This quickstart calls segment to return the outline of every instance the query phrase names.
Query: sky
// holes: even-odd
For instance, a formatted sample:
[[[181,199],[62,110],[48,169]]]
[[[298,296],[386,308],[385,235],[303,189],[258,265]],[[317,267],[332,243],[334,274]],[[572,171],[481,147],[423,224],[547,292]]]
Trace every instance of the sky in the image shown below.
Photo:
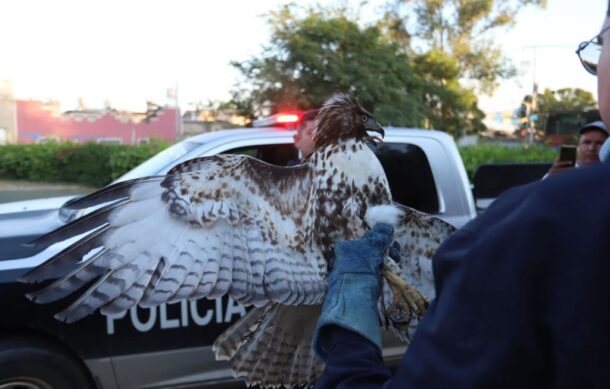
[[[230,61],[242,61],[260,53],[263,46],[268,43],[270,31],[262,15],[285,4],[287,0],[169,0],[14,0],[0,2],[0,54],[0,80],[11,80],[14,94],[17,99],[59,100],[64,110],[75,109],[80,97],[89,108],[101,108],[107,100],[115,109],[144,110],[146,99],[165,104],[167,89],[177,87],[179,104],[185,110],[190,102],[228,99],[230,90],[238,79],[238,73],[230,65]],[[530,92],[535,78],[541,92],[545,88],[579,87],[595,93],[595,78],[584,71],[574,52],[579,42],[590,39],[596,34],[601,24],[606,5],[605,0],[549,0],[546,10],[527,8],[520,13],[514,27],[496,33],[496,40],[504,49],[505,54],[519,70],[520,76],[502,82],[492,96],[480,96],[480,106],[486,112],[511,110],[517,107],[525,94]],[[371,0],[365,8],[365,12],[375,13],[384,2],[380,0]],[[298,4],[313,4],[317,2],[300,0]],[[320,1],[321,4],[336,4],[336,1]]]
[[[479,105],[485,111],[501,111],[518,107],[524,95],[533,91],[534,79],[539,86],[538,90],[542,92],[545,88],[553,89],[566,88],[580,88],[591,91],[597,99],[596,78],[584,70],[575,52],[580,42],[589,40],[598,33],[603,21],[607,4],[606,0],[548,0],[547,9],[526,8],[518,15],[516,25],[511,29],[497,33],[497,40],[501,45],[505,54],[519,70],[520,75],[512,79],[502,81],[500,87],[490,96],[479,96]]]

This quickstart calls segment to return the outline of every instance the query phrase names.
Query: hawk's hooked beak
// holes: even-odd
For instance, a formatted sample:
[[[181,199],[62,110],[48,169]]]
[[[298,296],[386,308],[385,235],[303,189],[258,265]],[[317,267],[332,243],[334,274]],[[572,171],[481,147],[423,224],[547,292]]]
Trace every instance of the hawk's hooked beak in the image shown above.
[[[382,139],[385,135],[385,131],[381,126],[373,117],[369,116],[367,121],[365,123],[365,129],[368,131],[376,132],[380,134]],[[370,137],[377,143],[382,143],[381,139],[375,136]]]

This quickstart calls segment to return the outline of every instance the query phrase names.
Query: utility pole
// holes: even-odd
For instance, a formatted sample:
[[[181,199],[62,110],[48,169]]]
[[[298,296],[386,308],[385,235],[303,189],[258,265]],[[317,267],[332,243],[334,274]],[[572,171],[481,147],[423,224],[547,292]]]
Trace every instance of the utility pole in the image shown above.
[[[536,68],[537,50],[538,46],[533,46],[533,69],[532,84],[533,86],[532,90],[532,94],[529,112],[528,117],[528,144],[531,145],[534,143],[535,123],[532,117],[536,111],[537,105],[537,93],[538,89],[537,80],[537,66]]]
[[[536,132],[536,121],[534,118],[537,106],[538,94],[538,82],[536,78],[537,74],[536,73],[537,70],[536,65],[536,57],[539,46],[530,46],[534,51],[534,57],[532,63],[532,98],[529,104],[529,108],[527,114],[527,143],[530,145],[534,144],[534,136]]]
[[[179,136],[179,139],[183,139],[184,135],[183,121],[178,98],[178,84],[176,81],[175,86],[175,96],[176,112],[177,128]]]
[[[541,48],[544,49],[558,49],[572,47],[572,45],[534,45],[530,46],[523,46],[524,49],[533,49],[532,72],[532,88],[531,101],[528,105],[527,114],[527,118],[528,144],[534,144],[535,126],[535,121],[538,120],[533,118],[537,109],[537,96],[538,92],[537,73],[537,50]]]

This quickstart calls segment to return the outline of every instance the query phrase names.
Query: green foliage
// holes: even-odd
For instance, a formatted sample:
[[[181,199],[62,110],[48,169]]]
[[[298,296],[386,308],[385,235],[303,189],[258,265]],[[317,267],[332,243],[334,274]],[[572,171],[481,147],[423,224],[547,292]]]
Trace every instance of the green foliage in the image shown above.
[[[482,122],[485,115],[478,107],[477,99],[472,90],[461,86],[459,79],[460,72],[457,60],[446,53],[438,50],[431,50],[425,54],[417,56],[415,60],[415,67],[425,83],[424,96],[426,103],[426,116],[428,120],[428,127],[441,130],[458,135],[463,135],[462,131],[466,129],[475,132],[481,131],[485,128]]]
[[[114,151],[116,150],[115,145],[87,143],[86,144],[75,146],[58,157],[64,161],[65,166],[60,173],[61,174],[60,181],[74,182],[99,187],[108,183],[112,177],[112,170],[110,164],[110,160]]]
[[[112,150],[110,156],[109,165],[111,174],[110,176],[112,181],[141,163],[150,158],[169,146],[167,142],[160,140],[153,139],[150,143],[137,146],[125,146]]]
[[[554,91],[546,88],[543,93],[537,96],[537,110],[541,113],[551,113],[567,111],[581,111],[593,109],[597,108],[597,103],[592,93],[580,88],[564,88]]]
[[[390,2],[383,19],[377,22],[386,39],[399,45],[403,52],[412,53],[415,57],[417,74],[424,78],[423,86],[427,108],[426,115],[430,127],[442,130],[459,135],[470,132],[478,132],[485,129],[483,122],[484,114],[478,107],[475,91],[491,94],[498,84],[498,79],[512,77],[516,73],[512,65],[504,59],[501,49],[493,42],[492,31],[512,25],[519,10],[526,5],[546,6],[544,0],[399,0],[394,2]]]
[[[343,13],[330,10],[308,9],[303,17],[297,16],[293,6],[285,6],[278,11],[270,13],[268,19],[272,32],[270,45],[264,49],[261,55],[244,62],[233,64],[242,74],[246,81],[233,91],[234,102],[245,113],[255,116],[263,115],[285,109],[304,109],[317,108],[333,93],[339,91],[348,92],[356,97],[373,113],[380,122],[404,126],[419,126],[423,121],[424,108],[420,83],[415,75],[411,62],[405,53],[401,52],[396,44],[383,39],[377,26],[362,27]]]
[[[168,146],[164,141],[154,141],[149,144],[137,146],[117,145],[87,143],[83,144],[67,143],[19,144],[0,146],[0,178],[9,179],[20,179],[39,182],[56,182],[75,183],[97,187],[104,186],[129,170]]]
[[[410,36],[415,38],[425,46],[426,50],[437,50],[444,51],[457,61],[460,71],[459,76],[476,84],[481,91],[490,93],[496,88],[498,79],[512,76],[515,72],[511,64],[504,60],[501,49],[493,42],[493,38],[489,33],[500,28],[510,27],[514,24],[517,13],[526,5],[546,7],[546,0],[398,0],[398,6],[393,7],[387,16],[396,21],[402,21],[402,26],[392,23],[393,28],[389,30],[393,35],[401,28]],[[411,14],[414,18],[408,19]]]
[[[315,109],[334,92],[341,91],[355,95],[383,124],[434,128],[458,135],[483,130],[483,114],[478,107],[475,90],[491,93],[498,84],[498,79],[512,76],[515,70],[504,58],[501,50],[492,40],[491,31],[512,25],[519,10],[526,5],[545,6],[545,0],[388,0],[384,15],[373,25],[363,25],[356,14],[345,6],[341,8],[298,8],[294,5],[286,5],[267,16],[272,38],[260,55],[246,61],[232,63],[244,79],[231,90],[233,107],[240,113],[251,119],[287,109]]]
[[[49,143],[28,145],[20,144],[0,146],[0,177],[15,179],[19,179],[26,178],[33,181],[56,181],[60,180],[61,175],[64,170],[66,160],[62,157],[71,150],[72,145],[67,143],[63,144],[51,142]]]
[[[580,88],[563,88],[553,92],[549,89],[545,89],[544,93],[538,97],[538,110],[542,112],[581,111],[593,109],[597,108],[597,103],[592,93]]]
[[[551,148],[540,145],[535,145],[527,147],[509,147],[499,144],[483,144],[475,146],[460,147],[459,151],[470,179],[473,180],[473,175],[477,167],[482,164],[493,163],[515,163],[538,162],[551,162],[557,158],[557,151]]]
[[[539,130],[544,130],[546,120],[550,114],[565,113],[581,113],[597,109],[597,103],[592,93],[580,88],[564,88],[554,91],[547,88],[536,96],[536,107],[532,111],[532,95],[525,96],[521,105],[516,112],[517,116],[526,120],[528,114],[534,113],[539,115],[539,119],[534,123],[534,127]],[[524,128],[527,126],[527,121],[523,120],[521,127]]]

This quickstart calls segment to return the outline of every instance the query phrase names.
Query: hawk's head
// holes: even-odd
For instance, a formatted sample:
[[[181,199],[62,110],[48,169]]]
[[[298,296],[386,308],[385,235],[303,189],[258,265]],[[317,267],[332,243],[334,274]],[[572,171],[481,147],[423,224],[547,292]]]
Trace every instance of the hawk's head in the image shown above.
[[[324,103],[317,116],[315,128],[314,143],[316,149],[344,140],[353,139],[361,140],[370,138],[367,131],[374,131],[384,135],[384,131],[371,114],[366,111],[356,99],[344,93],[336,93]]]

